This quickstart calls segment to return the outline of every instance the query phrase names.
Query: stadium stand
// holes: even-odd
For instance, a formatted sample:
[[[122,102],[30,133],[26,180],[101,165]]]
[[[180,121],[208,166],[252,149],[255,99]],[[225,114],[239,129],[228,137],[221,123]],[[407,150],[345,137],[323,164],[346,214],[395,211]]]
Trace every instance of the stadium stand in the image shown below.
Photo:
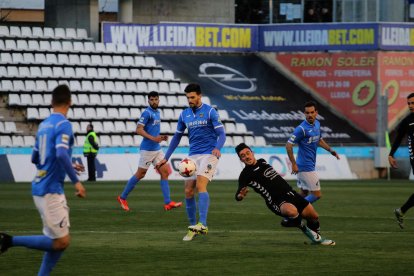
[[[175,131],[176,121],[182,109],[188,106],[186,98],[182,92],[187,83],[181,83],[172,70],[166,70],[156,63],[156,58],[142,54],[135,45],[122,45],[98,43],[91,40],[84,29],[13,26],[0,26],[0,88],[10,110],[22,110],[29,130],[50,114],[51,91],[59,84],[66,83],[73,91],[73,106],[68,115],[72,122],[77,145],[82,147],[86,130],[86,124],[92,122],[103,146],[136,146],[141,140],[135,133],[136,121],[147,105],[146,94],[153,90],[160,92],[160,108],[163,120],[161,127],[161,132],[172,135]],[[263,137],[253,137],[253,132],[248,132],[244,124],[237,123],[221,108],[219,112],[230,137],[226,143],[228,147],[244,141],[251,141],[251,145],[266,145]],[[33,130],[29,133],[18,131],[15,122],[5,122],[0,124],[0,147],[17,147],[30,146],[34,144]],[[188,146],[188,138],[184,137],[181,142],[181,146]],[[212,104],[208,96],[203,96],[203,103]]]

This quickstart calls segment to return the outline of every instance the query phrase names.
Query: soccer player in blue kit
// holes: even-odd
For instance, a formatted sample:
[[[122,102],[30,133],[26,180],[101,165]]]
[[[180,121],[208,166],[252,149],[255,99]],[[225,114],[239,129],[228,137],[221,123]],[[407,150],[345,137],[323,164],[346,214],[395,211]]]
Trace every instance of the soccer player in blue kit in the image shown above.
[[[160,167],[167,162],[171,155],[178,145],[183,135],[186,128],[188,129],[189,142],[190,146],[189,155],[192,160],[196,163],[197,169],[196,174],[185,181],[185,192],[186,210],[190,225],[187,233],[183,240],[190,241],[198,234],[207,234],[208,230],[207,223],[207,217],[209,206],[209,195],[207,189],[207,184],[211,181],[216,169],[221,153],[220,151],[224,144],[226,139],[225,131],[223,125],[220,120],[218,113],[214,108],[206,104],[202,103],[202,99],[201,89],[199,84],[191,83],[184,90],[190,107],[183,110],[179,117],[176,132],[173,137],[163,160],[158,163],[156,167]],[[199,210],[199,221],[197,224],[195,192],[197,188],[199,200],[198,204]]]
[[[315,170],[316,160],[316,154],[318,146],[322,147],[338,159],[341,157],[328,145],[322,137],[320,129],[320,123],[316,118],[318,114],[316,103],[311,101],[304,104],[306,119],[296,128],[286,144],[286,148],[288,156],[292,165],[292,174],[297,174],[297,186],[301,189],[301,194],[308,202],[312,203],[318,200],[321,196],[320,185],[319,178]],[[294,159],[293,148],[294,144],[298,144],[297,160]]]
[[[127,200],[126,200],[129,194],[135,187],[138,182],[145,177],[147,171],[152,163],[154,166],[165,157],[161,149],[160,142],[169,140],[168,139],[167,135],[160,135],[160,125],[161,121],[160,116],[160,111],[158,110],[159,102],[159,94],[155,91],[151,91],[148,95],[148,103],[149,105],[140,116],[137,127],[137,133],[143,137],[140,147],[140,156],[138,168],[136,172],[128,181],[123,192],[117,199],[121,206],[125,211],[130,211]],[[181,206],[183,202],[175,202],[170,199],[170,190],[168,180],[169,173],[167,165],[158,169],[161,179],[160,183],[162,192],[164,199],[164,210],[167,211]]]
[[[52,101],[53,113],[39,125],[35,144],[32,155],[32,162],[37,166],[37,173],[32,183],[32,193],[34,202],[40,214],[43,224],[43,235],[23,236],[10,236],[4,233],[0,233],[0,253],[4,252],[10,247],[20,246],[45,251],[41,266],[38,275],[49,275],[52,270],[62,255],[64,250],[69,246],[70,240],[69,229],[70,225],[69,218],[69,212],[63,188],[65,176],[68,175],[76,190],[76,195],[82,198],[86,196],[86,191],[82,184],[77,177],[76,171],[84,171],[84,167],[79,164],[72,164],[71,157],[74,140],[71,123],[66,118],[67,113],[71,105],[71,93],[67,85],[59,85],[52,91]]]

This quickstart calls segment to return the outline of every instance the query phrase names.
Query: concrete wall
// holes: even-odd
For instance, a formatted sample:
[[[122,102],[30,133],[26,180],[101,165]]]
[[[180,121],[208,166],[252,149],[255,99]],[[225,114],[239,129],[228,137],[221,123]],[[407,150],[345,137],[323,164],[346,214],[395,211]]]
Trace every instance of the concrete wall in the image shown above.
[[[87,30],[90,37],[98,40],[99,36],[99,21],[98,0],[45,0],[45,26],[50,27],[75,28],[83,28]]]
[[[133,0],[133,22],[136,23],[153,24],[162,21],[185,22],[198,22],[221,23],[235,23],[235,0],[212,0],[208,1],[202,0],[182,0],[178,1],[164,0],[154,0],[150,1],[144,0]]]

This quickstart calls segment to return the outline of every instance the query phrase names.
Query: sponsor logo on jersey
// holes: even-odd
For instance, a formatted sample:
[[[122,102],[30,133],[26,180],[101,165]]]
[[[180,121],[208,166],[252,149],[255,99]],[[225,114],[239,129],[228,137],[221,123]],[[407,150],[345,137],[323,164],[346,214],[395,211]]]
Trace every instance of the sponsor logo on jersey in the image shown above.
[[[68,144],[69,143],[69,139],[70,139],[69,135],[65,134],[63,134],[62,137],[62,142]]]

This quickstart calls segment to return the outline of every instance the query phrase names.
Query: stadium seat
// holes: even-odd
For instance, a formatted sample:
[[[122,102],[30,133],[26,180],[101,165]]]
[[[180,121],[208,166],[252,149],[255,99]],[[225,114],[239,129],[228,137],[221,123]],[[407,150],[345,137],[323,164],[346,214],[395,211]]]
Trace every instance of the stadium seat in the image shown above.
[[[134,106],[139,105],[135,103],[134,96],[130,95],[123,95],[123,99],[124,105],[129,106]]]
[[[54,79],[55,78],[65,78],[65,74],[62,67],[53,67],[52,69]]]
[[[115,86],[113,81],[104,81],[104,90],[102,91],[106,92],[111,93],[115,90]]]
[[[10,92],[14,91],[13,82],[10,80],[1,80],[1,87],[3,92]],[[1,66],[0,68],[1,70]]]
[[[158,92],[160,93],[164,93],[169,94],[170,92],[169,84],[166,82],[159,82],[158,85],[159,89]]]
[[[229,120],[229,116],[226,110],[220,109],[218,111],[219,116],[221,120]]]
[[[74,52],[74,47],[71,41],[62,41],[61,46],[62,51],[66,53],[73,52]]]
[[[179,146],[184,147],[188,147],[189,145],[189,140],[187,135],[186,135],[182,136],[182,137],[180,141]]]
[[[83,43],[83,47],[82,51],[86,53],[94,53],[95,51],[95,44],[92,42],[85,42]],[[78,42],[81,43],[83,42]]]
[[[123,146],[123,141],[121,135],[112,135],[111,138],[111,145],[116,147],[120,147]]]
[[[86,39],[88,38],[87,31],[86,29],[81,29],[79,28],[75,31],[77,31],[77,38],[80,39]]]
[[[135,65],[134,59],[133,56],[124,56],[123,59],[124,63],[123,66],[134,67]]]
[[[17,48],[15,49],[12,50],[25,51],[28,49],[28,44],[26,40],[17,40],[16,43]]]
[[[12,136],[12,145],[15,147],[22,147],[26,146],[24,144],[23,136],[14,136],[16,135]]]
[[[226,133],[231,134],[237,133],[236,129],[236,125],[233,123],[226,122],[225,125],[224,123]]]
[[[154,67],[158,66],[156,64],[155,58],[154,57],[146,56],[145,59],[145,65],[148,67]]]
[[[32,96],[29,94],[21,94],[20,97],[20,104],[18,105],[29,106],[36,106],[32,101]]]
[[[10,36],[10,32],[8,26],[0,26],[0,37],[8,37]]]
[[[83,92],[90,92],[94,91],[93,83],[90,81],[83,80],[81,81],[82,87]]]
[[[49,105],[51,106],[52,99],[52,95],[50,94],[43,94],[44,103],[45,105]]]
[[[35,137],[33,136],[29,136],[25,135],[27,136],[23,136],[24,144],[24,146],[29,147],[33,147],[35,144]]]
[[[106,43],[105,46],[105,52],[108,53],[116,53],[117,51],[116,44],[112,43]]]
[[[30,67],[30,76],[33,78],[40,78],[42,77],[42,73],[41,68],[37,66],[32,66],[34,67]]]
[[[102,94],[101,97],[101,102],[103,106],[111,106],[112,104],[112,100],[111,95],[107,94]]]
[[[97,117],[95,108],[94,108],[89,107],[85,108],[85,118],[90,120],[91,119],[95,119]]]
[[[15,37],[21,37],[21,31],[19,26],[10,26],[10,36]]]
[[[40,118],[39,115],[37,108],[33,108],[32,107],[28,108],[26,112],[26,116],[27,120],[38,120]]]
[[[41,40],[40,42],[39,40],[39,49],[42,51],[46,52],[51,51],[51,47],[50,42],[45,40]]]
[[[100,120],[108,119],[107,118],[108,116],[106,108],[97,108],[96,111],[96,118]]]
[[[63,52],[62,47],[62,45],[60,41],[51,41],[50,44],[50,50],[54,52]],[[42,45],[42,42],[41,43]]]
[[[86,118],[84,109],[82,108],[75,108],[71,109],[73,110],[73,118],[76,119],[84,119]]]
[[[97,68],[93,67],[88,67],[86,70],[86,75],[83,76],[83,78],[97,79],[99,78]],[[81,68],[76,68],[77,71],[79,71],[77,70]]]
[[[76,78],[81,79],[85,78],[86,76],[87,78],[87,72],[85,68],[83,67],[76,67],[75,72],[75,74]]]
[[[92,64],[93,65],[98,65],[94,63],[92,63],[91,58],[89,55],[81,55],[79,56],[80,62],[80,64],[83,65],[88,65],[88,66]]]
[[[114,64],[113,61],[112,57],[109,55],[102,55],[102,64],[106,66],[110,66]]]
[[[24,58],[23,60],[23,55],[20,53],[13,53],[11,56],[12,60],[8,60],[8,63],[19,64],[24,64],[25,62]],[[2,57],[2,64],[3,62],[3,58],[5,57]],[[10,57],[10,54],[9,55]]]
[[[95,53],[102,53],[106,52],[106,48],[104,43],[95,43]]]
[[[137,88],[135,82],[126,82],[126,91],[124,92],[137,92]]]
[[[47,60],[46,62],[46,58],[45,54],[41,53],[37,53],[34,55],[35,63],[36,64],[41,65],[48,64]]]
[[[85,136],[83,135],[77,135],[76,137],[76,141],[75,139],[76,143],[75,144],[80,147],[83,146],[85,140]]]
[[[134,141],[132,136],[130,135],[123,135],[122,138],[123,142],[123,146],[129,147],[134,146]]]
[[[83,87],[82,89],[81,84],[79,81],[75,80],[71,80],[69,83],[69,86],[72,92],[86,92],[88,91],[83,91]]]
[[[64,28],[54,28],[54,38],[63,39],[67,38],[66,37],[66,33]]]
[[[114,79],[119,79],[120,77],[119,73],[119,69],[117,68],[109,68],[108,72],[108,76],[105,78]]]
[[[105,121],[103,122],[104,132],[107,133],[111,133],[115,132],[115,130],[114,123],[111,121]]]
[[[112,145],[111,139],[110,136],[106,135],[101,135],[99,138],[100,141],[100,145],[103,147],[108,147]]]
[[[22,131],[17,131],[16,125],[15,122],[10,121],[6,121],[5,123],[4,121],[4,129],[5,133],[17,133]]]
[[[96,92],[103,92],[104,90],[104,85],[102,81],[93,81],[93,91]]]
[[[43,30],[43,37],[46,38],[55,38],[55,34],[53,28],[45,27]]]
[[[224,146],[227,147],[233,147],[234,145],[233,141],[233,137],[229,136],[226,136],[226,140]]]
[[[32,97],[31,101],[31,105],[36,106],[38,106],[49,105],[50,101],[49,103],[46,102],[41,94],[33,94]]]
[[[35,81],[36,87],[36,91],[39,92],[47,92],[48,90],[47,84],[46,81],[42,80],[37,80]]]
[[[134,68],[129,70],[130,72],[131,79],[137,80],[138,79],[142,79],[143,77],[142,78],[142,73],[140,69]]]
[[[32,30],[32,37],[37,38],[42,38],[44,36],[43,31],[44,30],[40,27],[33,27]]]
[[[94,128],[95,132],[100,133],[104,133],[104,130],[102,122],[98,121],[94,121],[93,123],[92,121]],[[86,126],[85,128],[85,134],[86,132]]]
[[[172,70],[164,70],[163,74],[163,78],[167,80],[174,80],[175,78],[174,79],[174,74]]]
[[[31,51],[40,51],[40,46],[38,41],[36,40],[29,40],[28,43],[28,49]]]
[[[233,145],[237,146],[238,145],[241,143],[244,143],[245,142],[242,136],[233,136]],[[248,144],[248,145],[252,145],[250,144],[252,143]]]
[[[255,140],[253,136],[244,136],[244,143],[245,143],[250,146],[250,145],[255,146]],[[237,146],[239,143],[236,144],[236,145]]]
[[[42,67],[41,69],[42,77],[45,78],[53,78],[53,72],[51,67]]]
[[[180,85],[179,84],[174,82],[170,82],[169,85],[170,89],[169,89],[171,93],[179,93],[181,92],[180,87]]]
[[[134,101],[133,101],[135,105],[144,106],[148,105],[147,104],[147,101],[145,97],[142,95],[134,95]]]
[[[134,135],[133,137],[134,141],[134,145],[139,146],[140,146],[141,143],[143,139],[143,137],[139,135]]]
[[[147,82],[148,91],[157,91],[159,90],[158,85],[158,83],[156,82]]]
[[[36,90],[36,85],[34,80],[26,80],[25,79],[24,84],[25,89],[20,92],[26,91],[31,92],[35,92]]]
[[[129,69],[124,68],[120,68],[119,71],[119,77],[117,78],[125,80],[131,79],[130,73]]]
[[[123,133],[127,132],[125,122],[121,121],[115,121],[114,124],[115,132],[118,133]]]
[[[107,68],[99,68],[97,69],[98,75],[98,77],[101,79],[108,79],[109,77],[109,73]]]
[[[141,110],[138,108],[130,108],[130,114],[132,119],[137,120],[141,115]]]
[[[25,64],[35,64],[34,54],[32,53],[23,53],[23,60]]]
[[[152,71],[149,69],[142,69],[141,71],[141,75],[142,79],[147,80],[147,81],[152,79],[153,78]]]
[[[137,54],[139,51],[138,46],[135,44],[129,44],[127,45],[128,53],[134,54]]]
[[[181,107],[187,107],[188,105],[188,101],[186,97],[184,96],[179,96],[177,97],[178,99],[178,105]]]
[[[130,113],[128,108],[119,108],[119,118],[122,119],[130,119]]]
[[[115,89],[114,92],[117,93],[125,93],[126,89],[125,84],[125,82],[121,81],[117,81],[113,84],[115,85]]]
[[[57,57],[55,54],[46,54],[46,60],[47,64],[55,64],[53,65],[57,64],[56,65],[58,64]]]
[[[26,89],[23,81],[21,80],[14,80],[13,83],[13,87],[14,91],[18,92],[25,91],[26,91]]]
[[[78,96],[78,105],[82,106],[87,105],[89,105],[91,102],[89,96],[90,95],[84,94],[80,94],[76,95]],[[95,94],[91,94],[90,96],[94,95]],[[99,100],[100,102],[100,99]]]
[[[168,106],[173,107],[178,107],[179,105],[178,100],[176,96],[167,96],[167,100]]]
[[[72,67],[64,67],[64,74],[66,78],[70,78],[72,79],[77,77],[77,75],[75,73],[75,69]],[[82,69],[84,69],[83,67]]]
[[[137,82],[136,85],[137,83],[137,88],[136,92],[142,93],[146,93],[149,92],[147,85],[147,83],[145,82]]]
[[[19,94],[9,94],[8,99],[8,105],[11,106],[19,106],[21,104],[21,100]]]
[[[0,50],[5,50],[5,44],[3,40],[0,40]]]
[[[80,64],[80,56],[76,54],[69,54],[69,64],[73,65],[77,65],[76,66]]]
[[[39,118],[43,120],[44,119],[45,119],[50,116],[50,108],[40,108],[38,109],[39,113]]]
[[[267,145],[264,137],[262,136],[256,136],[255,139],[255,146],[259,146],[260,147],[265,146]]]
[[[107,109],[108,113],[108,118],[113,119],[118,119],[119,117],[119,113],[117,108],[109,108]]]
[[[158,69],[154,69],[153,71],[152,69],[152,78],[158,80],[164,80],[164,75],[162,70]]]
[[[146,65],[145,60],[143,56],[135,56],[135,66],[140,67],[146,67]]]
[[[114,52],[122,53],[124,54],[129,53],[128,49],[126,44],[120,43],[118,44],[116,44],[116,51]]]
[[[173,109],[169,108],[164,108],[163,111],[163,116],[162,118],[166,120],[170,120],[175,118],[174,111]]]
[[[75,39],[77,38],[77,34],[76,29],[72,28],[66,28],[66,38],[71,39]]]
[[[160,129],[161,133],[170,133],[172,132],[171,129],[169,122],[161,122]]]
[[[70,109],[69,110],[67,114],[67,118],[71,119],[75,118],[74,117],[73,107]],[[71,97],[75,96],[77,95],[74,95]]]
[[[10,77],[14,77],[12,78],[19,77],[19,72],[18,67],[14,66],[8,66],[7,69],[7,76]]]
[[[118,106],[119,107],[124,105],[123,99],[122,95],[118,94],[113,94],[112,97],[112,105]]]
[[[15,50],[17,47],[15,40],[13,40],[9,39],[5,41],[5,50]]]
[[[19,73],[18,73],[19,78],[24,78],[22,79],[30,77],[30,71],[29,67],[23,66],[18,68]]]
[[[7,135],[8,136],[3,135],[1,136],[0,137],[0,145],[4,147],[12,147],[12,141],[11,137]]]
[[[5,66],[0,66],[0,77],[8,77],[7,67]]]
[[[127,121],[126,124],[126,131],[131,133],[135,133],[136,132],[137,124],[136,122],[131,121]],[[131,117],[133,118],[137,120],[138,120],[139,116],[137,117]]]
[[[243,134],[247,134],[248,132],[248,131],[245,124],[243,123],[236,123],[236,133]]]

